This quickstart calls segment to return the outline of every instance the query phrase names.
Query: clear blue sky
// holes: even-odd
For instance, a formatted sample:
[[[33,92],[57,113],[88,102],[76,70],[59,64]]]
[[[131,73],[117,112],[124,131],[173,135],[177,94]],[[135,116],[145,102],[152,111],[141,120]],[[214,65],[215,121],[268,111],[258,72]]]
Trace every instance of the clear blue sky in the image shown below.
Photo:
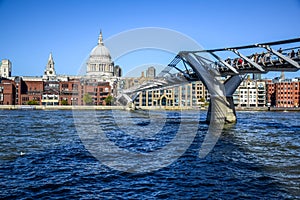
[[[52,52],[55,61],[56,73],[61,74],[76,74],[89,53],[96,44],[100,28],[103,32],[104,40],[121,32],[136,28],[151,27],[158,27],[170,29],[180,32],[192,38],[207,49],[240,45],[294,38],[300,36],[300,0],[294,0],[243,0],[175,0],[127,1],[73,0],[0,0],[1,35],[0,40],[0,59],[8,58],[13,62],[13,75],[42,75],[50,52]],[[136,65],[127,60],[123,62],[117,63],[126,70],[130,70],[131,65]],[[290,76],[300,76],[299,71]],[[137,59],[142,61],[140,55]]]

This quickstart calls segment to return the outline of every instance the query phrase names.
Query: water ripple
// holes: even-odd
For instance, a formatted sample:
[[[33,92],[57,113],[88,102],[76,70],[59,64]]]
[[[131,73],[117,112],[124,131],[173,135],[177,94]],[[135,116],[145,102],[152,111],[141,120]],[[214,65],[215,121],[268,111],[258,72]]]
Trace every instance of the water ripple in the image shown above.
[[[238,112],[238,123],[225,129],[220,139],[213,150],[207,157],[200,159],[197,155],[208,127],[206,124],[200,123],[198,129],[198,133],[194,141],[184,155],[169,166],[151,173],[133,174],[113,170],[103,165],[87,151],[77,135],[73,120],[72,112],[68,111],[1,111],[0,142],[0,178],[1,184],[0,199],[7,199],[148,199],[241,199],[245,198],[254,199],[293,199],[300,198],[299,186],[300,182],[300,128],[299,124],[300,113]],[[138,135],[127,136],[123,133],[115,132],[116,128],[110,117],[111,111],[98,111],[97,115],[106,123],[102,124],[110,127],[109,132],[111,140],[125,147],[141,151],[154,150],[168,143],[176,131],[176,120],[179,116],[172,112],[167,113],[171,121],[163,127],[154,128],[161,131],[151,135],[147,139],[141,140]],[[149,119],[138,113],[131,116],[137,126],[144,127],[148,126]],[[199,117],[199,113],[195,111],[184,113],[185,117]],[[118,122],[118,126],[126,126],[126,123]],[[200,113],[200,118],[204,118],[206,113]]]

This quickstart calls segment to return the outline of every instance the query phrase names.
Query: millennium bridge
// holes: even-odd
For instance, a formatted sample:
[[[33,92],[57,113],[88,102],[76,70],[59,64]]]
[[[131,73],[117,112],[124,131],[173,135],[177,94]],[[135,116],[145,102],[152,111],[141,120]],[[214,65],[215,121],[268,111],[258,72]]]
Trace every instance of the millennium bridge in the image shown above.
[[[226,48],[194,51],[180,51],[170,63],[158,75],[154,80],[148,81],[136,87],[125,90],[117,97],[117,101],[124,105],[134,104],[132,103],[138,96],[141,91],[162,89],[169,88],[173,86],[195,81],[202,81],[211,96],[207,117],[207,122],[222,121],[228,123],[235,123],[237,119],[233,99],[233,94],[248,73],[259,74],[267,73],[273,71],[282,71],[295,72],[300,69],[300,46],[299,48],[300,38],[295,38],[286,40],[264,43]],[[224,57],[224,55],[228,55],[229,53],[233,54],[235,58]],[[261,53],[255,53],[253,52],[264,51]],[[175,69],[176,73],[172,73]]]

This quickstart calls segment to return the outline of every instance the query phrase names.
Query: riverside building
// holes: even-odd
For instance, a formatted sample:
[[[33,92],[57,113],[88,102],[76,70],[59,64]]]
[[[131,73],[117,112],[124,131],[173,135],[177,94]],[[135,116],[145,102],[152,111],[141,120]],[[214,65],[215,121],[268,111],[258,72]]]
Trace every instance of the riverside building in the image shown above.
[[[240,85],[235,92],[233,96],[234,102],[236,108],[250,108],[257,107],[261,108],[262,107],[266,107],[266,81],[264,80],[253,80],[249,78],[243,81]]]
[[[210,95],[204,85],[201,81],[196,81],[198,82],[188,83],[184,84],[170,87],[166,89],[157,89],[142,91],[134,101],[135,106],[139,108],[145,108],[156,107],[172,109],[172,108],[177,109],[184,108],[201,107],[205,105],[210,100]],[[146,70],[146,77],[144,72],[142,72],[140,77],[135,78],[131,77],[125,77],[120,80],[120,90],[126,89],[133,88],[138,86],[145,82],[153,80],[155,77],[156,71],[155,67],[151,66]]]
[[[0,104],[5,105],[43,105],[47,106],[54,105],[105,105],[109,102],[104,99],[114,95],[117,91],[117,83],[123,73],[119,66],[114,66],[109,50],[104,45],[101,31],[98,38],[98,44],[93,49],[90,54],[86,64],[86,73],[82,75],[73,76],[57,75],[55,68],[55,64],[52,53],[50,53],[46,67],[43,76],[37,77],[15,76],[11,76],[12,65],[10,61],[4,58],[0,64]]]
[[[285,79],[281,77],[281,78],[274,79],[272,82],[268,82],[267,85],[267,101],[270,106],[275,107],[299,107],[300,103],[300,78],[289,79]]]
[[[174,108],[175,109],[186,108],[201,107],[205,105],[205,103],[209,101],[210,97],[208,92],[202,82],[198,81],[197,82],[189,83],[177,86],[174,86],[167,89],[161,89],[145,91],[141,92],[137,99],[134,102],[136,107],[143,108],[152,107],[150,106],[165,108],[170,109]]]

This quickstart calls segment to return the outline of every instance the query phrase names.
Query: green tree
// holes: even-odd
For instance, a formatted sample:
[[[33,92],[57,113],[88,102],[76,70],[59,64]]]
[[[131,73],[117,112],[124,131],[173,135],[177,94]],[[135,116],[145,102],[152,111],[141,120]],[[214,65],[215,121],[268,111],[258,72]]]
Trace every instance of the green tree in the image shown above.
[[[104,100],[106,104],[107,105],[111,105],[113,98],[110,94],[109,96],[107,96]]]
[[[68,105],[68,101],[64,99],[62,100],[61,101],[61,105]]]
[[[200,102],[204,102],[202,103],[206,102],[205,98],[203,96],[200,100]]]
[[[31,100],[26,103],[29,105],[39,105],[39,102],[35,100]]]
[[[90,94],[86,93],[85,95],[84,93],[83,100],[86,105],[91,105],[93,101],[93,100]]]

